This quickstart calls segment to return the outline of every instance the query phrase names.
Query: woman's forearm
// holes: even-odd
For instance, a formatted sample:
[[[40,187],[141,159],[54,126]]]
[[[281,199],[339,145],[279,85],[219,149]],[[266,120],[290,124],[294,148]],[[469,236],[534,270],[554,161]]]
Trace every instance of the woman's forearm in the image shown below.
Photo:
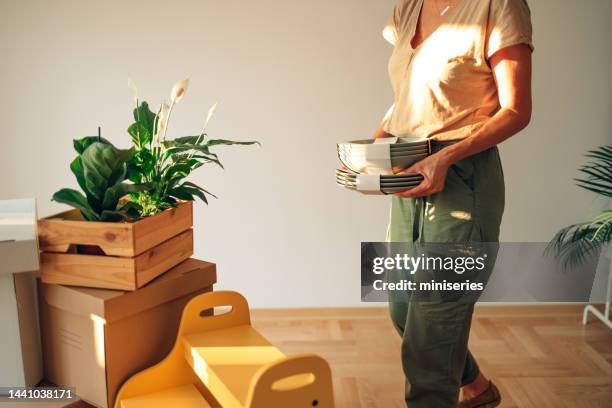
[[[450,165],[469,156],[476,154],[495,146],[499,144],[520,131],[527,126],[530,120],[531,111],[519,111],[508,108],[502,108],[492,117],[481,126],[475,133],[455,144],[449,146],[439,152],[441,158],[446,164]]]

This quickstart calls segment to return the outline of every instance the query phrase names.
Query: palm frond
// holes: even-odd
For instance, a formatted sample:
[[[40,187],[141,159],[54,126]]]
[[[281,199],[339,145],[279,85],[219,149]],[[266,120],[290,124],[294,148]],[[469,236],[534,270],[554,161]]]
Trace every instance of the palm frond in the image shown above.
[[[607,209],[588,222],[575,224],[562,229],[555,235],[546,248],[546,253],[555,255],[559,257],[564,268],[569,268],[581,265],[590,257],[597,254],[603,246],[611,242],[612,238],[612,209]],[[589,152],[584,156],[592,160],[578,169],[584,176],[575,180],[577,186],[608,198],[612,198],[612,146],[602,146]]]

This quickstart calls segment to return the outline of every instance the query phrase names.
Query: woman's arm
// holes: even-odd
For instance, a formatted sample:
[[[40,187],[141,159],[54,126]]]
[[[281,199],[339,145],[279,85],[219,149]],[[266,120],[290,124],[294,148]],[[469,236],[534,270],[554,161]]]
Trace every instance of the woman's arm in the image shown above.
[[[514,135],[527,126],[531,118],[532,105],[531,96],[531,51],[528,45],[520,44],[501,49],[492,56],[490,60],[497,86],[501,109],[473,134],[458,143],[449,146],[417,163],[401,173],[421,173],[425,179],[418,187],[396,195],[402,197],[415,197],[431,195],[443,190],[448,170],[452,164],[464,158],[478,153],[494,146]]]

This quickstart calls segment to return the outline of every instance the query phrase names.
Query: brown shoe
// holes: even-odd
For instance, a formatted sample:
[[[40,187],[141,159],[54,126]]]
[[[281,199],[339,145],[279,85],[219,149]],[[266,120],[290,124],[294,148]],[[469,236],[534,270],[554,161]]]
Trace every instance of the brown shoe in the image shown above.
[[[487,389],[482,393],[476,397],[463,401],[459,402],[458,408],[491,408],[496,407],[501,404],[501,396],[496,386],[489,380],[489,385]]]

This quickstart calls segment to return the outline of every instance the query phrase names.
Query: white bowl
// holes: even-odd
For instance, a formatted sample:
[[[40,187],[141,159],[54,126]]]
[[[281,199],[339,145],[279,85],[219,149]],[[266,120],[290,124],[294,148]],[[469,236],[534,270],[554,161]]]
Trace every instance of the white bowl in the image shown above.
[[[356,173],[385,174],[392,174],[398,171],[408,168],[418,161],[423,159],[429,155],[429,140],[415,137],[403,137],[398,139],[397,143],[389,144],[389,154],[388,159],[383,159],[386,155],[380,144],[375,144],[373,139],[359,140],[342,143],[338,143],[337,148],[338,156],[341,162],[349,169]]]

